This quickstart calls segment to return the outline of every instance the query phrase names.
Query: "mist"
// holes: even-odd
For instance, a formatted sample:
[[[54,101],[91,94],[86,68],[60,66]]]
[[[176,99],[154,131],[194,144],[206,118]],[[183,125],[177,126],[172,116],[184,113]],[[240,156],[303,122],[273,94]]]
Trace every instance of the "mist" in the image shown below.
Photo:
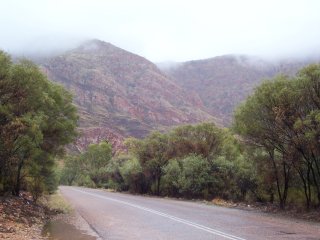
[[[33,55],[48,55],[57,54],[72,48],[89,39],[100,39],[142,56],[154,62],[171,62],[201,59],[227,54],[242,54],[258,56],[270,59],[293,57],[320,56],[320,16],[317,12],[320,8],[320,2],[315,0],[303,1],[267,1],[263,2],[250,0],[238,1],[210,1],[202,0],[194,1],[166,0],[157,2],[144,0],[133,1],[73,0],[64,1],[60,0],[34,0],[24,1],[12,0],[1,3],[2,13],[0,17],[1,34],[0,39],[0,49],[16,55],[28,56]]]

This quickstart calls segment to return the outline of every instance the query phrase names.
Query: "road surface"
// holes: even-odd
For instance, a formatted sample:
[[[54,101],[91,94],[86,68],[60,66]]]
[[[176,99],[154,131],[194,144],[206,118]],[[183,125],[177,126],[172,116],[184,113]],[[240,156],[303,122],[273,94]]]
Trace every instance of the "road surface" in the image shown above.
[[[298,220],[290,220],[251,211],[247,211],[236,209],[232,209],[188,201],[183,201],[160,198],[139,196],[117,193],[113,193],[99,190],[75,187],[60,187],[62,194],[71,204],[75,209],[89,224],[92,228],[102,239],[115,240],[169,240],[173,239],[182,240],[190,240],[227,239],[236,240],[297,239],[320,240],[320,224],[307,222]]]

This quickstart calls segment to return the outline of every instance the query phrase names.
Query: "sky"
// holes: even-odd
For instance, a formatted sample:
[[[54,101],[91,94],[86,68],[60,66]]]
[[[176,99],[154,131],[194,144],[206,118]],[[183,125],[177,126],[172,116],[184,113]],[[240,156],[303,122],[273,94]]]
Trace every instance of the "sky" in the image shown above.
[[[173,61],[183,61],[208,58],[226,54],[245,54],[270,58],[295,57],[301,57],[311,54],[320,54],[320,0],[219,0],[163,0],[159,1],[149,0],[0,0],[0,49],[15,54],[49,54],[75,47],[83,41],[91,39],[99,39],[113,44],[124,49],[140,55],[154,62]]]

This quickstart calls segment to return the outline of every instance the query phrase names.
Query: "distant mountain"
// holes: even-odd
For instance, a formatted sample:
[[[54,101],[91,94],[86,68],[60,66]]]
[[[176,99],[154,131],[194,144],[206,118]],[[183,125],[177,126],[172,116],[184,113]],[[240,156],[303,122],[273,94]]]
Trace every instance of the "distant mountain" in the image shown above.
[[[142,137],[154,130],[163,130],[175,125],[217,120],[208,113],[198,95],[185,90],[174,82],[166,75],[159,70],[157,66],[144,58],[121,49],[108,43],[97,40],[91,40],[72,50],[41,62],[42,69],[52,80],[62,84],[72,91],[75,97],[75,103],[78,107],[80,114],[80,128],[83,134],[74,147],[81,151],[88,143],[109,139],[117,149],[123,148],[122,143],[123,138],[129,136]]]
[[[161,63],[157,66],[153,63],[142,57],[119,48],[109,43],[97,40],[92,40],[86,42],[74,49],[46,59],[40,57],[35,59],[49,78],[66,86],[74,95],[74,102],[78,107],[80,115],[80,128],[82,135],[73,147],[75,151],[81,151],[90,143],[95,143],[108,138],[116,150],[124,149],[123,142],[124,138],[129,136],[142,137],[154,130],[164,130],[177,125],[210,121],[226,126],[230,125],[235,107],[246,98],[263,79],[272,77],[279,73],[294,75],[298,69],[316,60],[313,59],[290,60],[274,62],[248,56],[230,55],[222,56],[209,59],[185,62],[184,63],[172,62]]]
[[[233,112],[237,105],[246,99],[247,96],[252,93],[254,88],[265,79],[273,77],[278,74],[293,75],[302,67],[312,62],[316,62],[315,58],[309,59],[297,60],[297,59],[278,61],[267,61],[259,58],[248,56],[228,55],[202,60],[192,61],[182,63],[168,64],[162,64],[158,66],[179,85],[187,91],[191,91],[197,93],[210,113],[218,118],[222,119],[225,127],[231,124]]]

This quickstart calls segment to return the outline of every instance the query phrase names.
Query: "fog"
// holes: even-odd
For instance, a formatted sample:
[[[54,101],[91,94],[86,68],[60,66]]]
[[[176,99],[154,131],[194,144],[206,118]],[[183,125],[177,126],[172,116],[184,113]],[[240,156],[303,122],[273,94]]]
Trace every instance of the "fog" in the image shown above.
[[[84,41],[90,39],[100,39],[145,57],[154,62],[169,61],[182,61],[207,58],[227,54],[245,54],[259,56],[267,58],[302,57],[309,55],[316,55],[320,53],[320,16],[318,12],[320,8],[320,1],[306,0],[301,1],[287,0],[277,1],[273,0],[265,1],[244,0],[240,1],[234,0],[219,1],[191,0],[187,1],[171,0],[154,1],[142,0],[129,1],[121,0],[114,1],[98,0],[31,0],[25,1],[12,0],[1,2],[0,29],[0,48],[10,53],[22,55],[50,54],[72,48]]]

